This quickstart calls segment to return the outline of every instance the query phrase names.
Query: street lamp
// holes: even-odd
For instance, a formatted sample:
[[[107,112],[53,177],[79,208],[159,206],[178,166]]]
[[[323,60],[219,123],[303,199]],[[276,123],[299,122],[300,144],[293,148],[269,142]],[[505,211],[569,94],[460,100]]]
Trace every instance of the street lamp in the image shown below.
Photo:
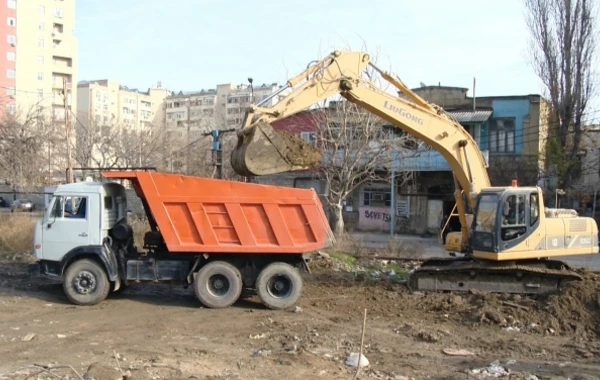
[[[555,207],[558,208],[558,195],[565,195],[565,191],[561,189],[556,189],[555,194]]]

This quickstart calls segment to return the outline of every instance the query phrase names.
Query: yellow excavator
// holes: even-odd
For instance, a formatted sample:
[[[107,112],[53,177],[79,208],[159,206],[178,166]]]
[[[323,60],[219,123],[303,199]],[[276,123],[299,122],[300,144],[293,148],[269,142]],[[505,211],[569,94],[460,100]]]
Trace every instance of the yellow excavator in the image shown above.
[[[480,290],[496,292],[535,294],[556,291],[569,281],[581,279],[579,274],[562,261],[549,259],[558,256],[599,254],[598,227],[594,219],[579,216],[575,210],[544,208],[542,188],[516,186],[492,187],[488,175],[485,160],[475,141],[468,132],[439,106],[426,101],[410,90],[398,78],[374,65],[366,52],[336,50],[288,81],[286,85],[271,96],[282,96],[275,105],[263,107],[271,98],[247,109],[242,127],[238,132],[238,143],[231,156],[232,168],[241,176],[259,176],[313,168],[321,164],[321,153],[318,148],[288,133],[274,130],[270,123],[306,109],[318,102],[339,94],[348,101],[356,104],[421,140],[441,153],[452,169],[455,180],[456,209],[461,225],[461,232],[450,232],[446,238],[445,248],[449,253],[449,257],[426,260],[410,274],[409,284],[413,289],[429,291],[459,291]],[[395,94],[384,91],[362,74],[370,66],[397,90]]]

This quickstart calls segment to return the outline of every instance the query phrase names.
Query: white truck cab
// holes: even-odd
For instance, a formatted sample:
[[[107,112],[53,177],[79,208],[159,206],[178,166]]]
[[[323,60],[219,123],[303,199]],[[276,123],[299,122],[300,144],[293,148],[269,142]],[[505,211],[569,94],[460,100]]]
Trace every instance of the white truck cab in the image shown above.
[[[119,222],[126,222],[127,214],[127,203],[125,189],[122,185],[116,183],[86,182],[68,184],[59,185],[53,195],[43,218],[37,220],[34,231],[34,245],[33,250],[37,261],[29,266],[30,274],[34,276],[45,275],[63,277],[72,263],[82,261],[92,261],[100,265],[95,275],[94,269],[84,265],[80,271],[69,276],[70,285],[65,282],[69,289],[80,293],[81,299],[75,299],[77,295],[66,293],[76,303],[85,303],[85,295],[91,292],[103,276],[98,270],[104,271],[106,280],[117,284],[113,288],[119,289],[118,267],[115,254],[111,250],[109,231]]]

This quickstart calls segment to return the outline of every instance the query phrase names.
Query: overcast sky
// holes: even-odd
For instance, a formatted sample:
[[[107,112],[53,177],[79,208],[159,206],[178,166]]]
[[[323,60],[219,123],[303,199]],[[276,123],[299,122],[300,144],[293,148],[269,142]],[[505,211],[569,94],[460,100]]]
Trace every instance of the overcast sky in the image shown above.
[[[163,86],[176,91],[214,88],[217,83],[246,83],[249,76],[254,77],[254,84],[275,82],[284,83],[287,78],[302,71],[309,62],[336,48],[366,49],[377,56],[380,66],[390,69],[411,87],[438,84],[468,88],[471,96],[473,77],[477,78],[476,95],[481,96],[541,93],[542,88],[528,60],[528,32],[526,28],[522,0],[424,0],[420,1],[392,0],[220,0],[81,0],[76,2],[76,18],[75,33],[79,41],[78,80],[113,78],[128,86],[145,90],[161,80]]]

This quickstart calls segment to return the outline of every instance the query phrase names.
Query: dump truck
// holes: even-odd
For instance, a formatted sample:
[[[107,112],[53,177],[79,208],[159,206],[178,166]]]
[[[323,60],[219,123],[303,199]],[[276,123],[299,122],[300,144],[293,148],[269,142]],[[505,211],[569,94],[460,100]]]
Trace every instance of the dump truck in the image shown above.
[[[47,275],[62,279],[64,292],[71,302],[78,305],[94,305],[105,299],[109,293],[119,291],[130,285],[144,282],[181,284],[185,286],[192,286],[200,302],[210,308],[228,307],[237,301],[244,292],[255,293],[263,304],[272,309],[283,309],[294,305],[302,291],[302,271],[309,271],[306,253],[332,246],[334,237],[315,189],[299,189],[139,170],[133,171],[102,171],[105,181],[62,184],[56,188],[45,215],[35,223],[34,253],[37,260],[28,267],[31,276]],[[144,206],[148,227],[143,236],[143,246],[138,248],[127,213],[127,182],[132,187]]]

